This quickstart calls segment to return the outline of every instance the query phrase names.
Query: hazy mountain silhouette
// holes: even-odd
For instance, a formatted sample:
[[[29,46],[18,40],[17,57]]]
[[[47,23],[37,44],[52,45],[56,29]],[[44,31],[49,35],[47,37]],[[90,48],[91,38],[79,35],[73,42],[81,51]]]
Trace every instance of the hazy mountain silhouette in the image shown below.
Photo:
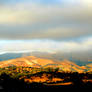
[[[40,58],[48,59],[52,60],[56,62],[59,61],[63,61],[64,59],[68,59],[67,60],[75,62],[77,65],[82,66],[86,66],[84,65],[92,63],[91,61],[81,61],[78,59],[72,57],[72,55],[67,55],[69,54],[64,55],[61,53],[55,53],[41,52],[26,52],[24,53],[9,53],[1,54],[0,57],[0,61],[4,61],[12,59],[21,58],[22,57],[31,56],[29,55],[34,56]]]

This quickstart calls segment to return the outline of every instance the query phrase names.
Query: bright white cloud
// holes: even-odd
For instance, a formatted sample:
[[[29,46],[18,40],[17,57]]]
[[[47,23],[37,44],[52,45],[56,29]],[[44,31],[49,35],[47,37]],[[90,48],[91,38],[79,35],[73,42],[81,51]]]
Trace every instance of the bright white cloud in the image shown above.
[[[58,41],[44,40],[40,40],[26,41],[9,41],[5,42],[7,41],[2,41],[0,44],[0,51],[1,53],[6,52],[24,52],[22,51],[26,52],[29,51],[27,52],[31,51],[35,51],[46,52],[50,52],[54,53],[59,51],[60,52],[77,52],[88,51],[92,50],[92,38],[87,38],[89,39],[86,39],[81,42],[77,42],[69,41],[71,42],[66,41],[65,43],[65,41],[61,42],[63,41]]]
[[[80,0],[80,2],[89,7],[92,7],[92,0]]]

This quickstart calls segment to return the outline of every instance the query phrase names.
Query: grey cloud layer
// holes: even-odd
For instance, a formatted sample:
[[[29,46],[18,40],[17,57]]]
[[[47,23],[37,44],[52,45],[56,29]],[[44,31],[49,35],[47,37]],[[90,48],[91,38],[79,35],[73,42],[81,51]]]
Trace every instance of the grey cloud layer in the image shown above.
[[[0,39],[59,39],[68,38],[84,36],[92,35],[92,12],[91,14],[92,7],[84,7],[80,6],[80,7],[75,6],[67,7],[69,6],[64,7],[58,6],[42,6],[35,4],[19,4],[13,7],[7,6],[9,7],[2,6],[2,8],[0,10],[1,15],[0,16]]]

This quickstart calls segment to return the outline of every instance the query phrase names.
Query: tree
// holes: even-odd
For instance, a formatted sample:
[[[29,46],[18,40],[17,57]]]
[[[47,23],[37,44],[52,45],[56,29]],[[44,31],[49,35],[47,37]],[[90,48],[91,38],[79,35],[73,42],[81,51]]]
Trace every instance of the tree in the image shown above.
[[[56,67],[55,72],[58,72],[59,70],[59,68],[57,68]]]

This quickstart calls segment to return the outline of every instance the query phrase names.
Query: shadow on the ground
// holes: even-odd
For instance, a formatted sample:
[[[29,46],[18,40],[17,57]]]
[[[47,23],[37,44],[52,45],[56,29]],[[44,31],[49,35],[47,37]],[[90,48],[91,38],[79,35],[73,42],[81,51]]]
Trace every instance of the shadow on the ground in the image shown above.
[[[86,76],[92,79],[92,75],[89,76],[88,74],[84,74],[72,73],[49,73],[53,75],[52,76],[62,77],[60,78],[64,77],[63,78],[67,76],[71,78],[67,81],[70,81],[74,84],[72,85],[68,85],[64,86],[66,85],[62,86],[64,85],[60,86],[62,85],[58,86],[60,85],[56,86],[47,86],[42,84],[44,83],[27,83],[23,81],[25,80],[20,80],[15,78],[11,78],[10,76],[6,74],[2,74],[0,77],[0,88],[1,86],[0,92],[30,92],[30,90],[35,89],[33,90],[38,89],[44,89],[42,88],[47,89],[51,88],[49,89],[55,88],[60,89],[64,89],[68,88],[66,89],[70,88],[68,89],[72,88],[70,89],[74,88],[72,89],[77,88],[92,88],[92,83],[91,82],[83,83],[82,79],[85,75]],[[39,74],[35,74],[41,76],[42,73],[37,73]]]

